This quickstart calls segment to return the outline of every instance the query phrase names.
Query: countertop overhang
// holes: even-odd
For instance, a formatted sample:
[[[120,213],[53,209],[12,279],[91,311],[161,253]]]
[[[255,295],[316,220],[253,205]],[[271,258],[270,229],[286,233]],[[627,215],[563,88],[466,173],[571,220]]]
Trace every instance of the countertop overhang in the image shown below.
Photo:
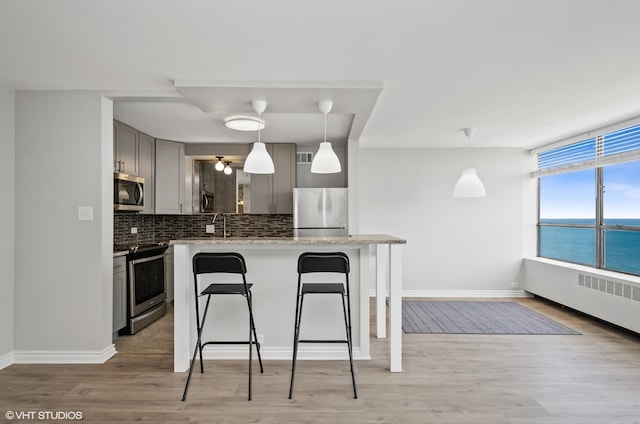
[[[296,245],[360,245],[383,244],[406,244],[406,240],[392,236],[381,234],[359,234],[346,237],[231,237],[193,238],[174,240],[169,241],[169,245],[185,245],[189,244],[206,245]]]

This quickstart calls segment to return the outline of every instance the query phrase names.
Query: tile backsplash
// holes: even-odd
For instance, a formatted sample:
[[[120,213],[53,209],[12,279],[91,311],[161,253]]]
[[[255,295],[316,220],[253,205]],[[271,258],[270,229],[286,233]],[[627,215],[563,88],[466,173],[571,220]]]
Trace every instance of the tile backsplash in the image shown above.
[[[124,244],[138,242],[160,242],[175,239],[223,237],[223,215],[219,214],[215,220],[215,234],[206,233],[206,225],[212,224],[213,215],[152,215],[128,213],[115,213],[114,218],[114,244]],[[225,214],[226,218],[227,236],[236,237],[292,237],[293,216],[286,214]],[[131,234],[131,228],[137,228],[137,234]]]

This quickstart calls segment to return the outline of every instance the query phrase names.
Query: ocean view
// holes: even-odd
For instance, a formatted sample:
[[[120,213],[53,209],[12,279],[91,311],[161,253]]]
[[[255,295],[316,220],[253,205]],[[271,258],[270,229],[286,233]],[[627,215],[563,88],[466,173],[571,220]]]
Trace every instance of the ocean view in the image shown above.
[[[555,227],[540,226],[540,256],[550,258],[592,266],[596,264],[595,228]],[[605,268],[612,270],[635,274],[640,274],[640,231],[628,231],[611,228],[605,231]],[[559,224],[594,225],[595,219],[541,219],[540,223]],[[640,219],[606,219],[604,225],[613,226],[632,226],[640,228]]]

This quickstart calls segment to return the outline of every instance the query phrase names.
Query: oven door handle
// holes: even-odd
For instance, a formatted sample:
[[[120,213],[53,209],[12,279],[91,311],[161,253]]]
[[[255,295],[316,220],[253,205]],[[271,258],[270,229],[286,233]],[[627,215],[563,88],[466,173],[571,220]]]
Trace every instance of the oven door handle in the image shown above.
[[[146,262],[155,260],[160,259],[164,259],[164,253],[161,254],[147,257],[145,257],[131,260],[128,262],[133,265]]]

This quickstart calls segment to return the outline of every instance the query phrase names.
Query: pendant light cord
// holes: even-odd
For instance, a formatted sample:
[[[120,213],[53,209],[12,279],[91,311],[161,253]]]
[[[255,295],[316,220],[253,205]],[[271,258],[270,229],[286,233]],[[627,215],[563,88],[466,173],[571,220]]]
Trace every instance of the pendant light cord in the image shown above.
[[[468,140],[467,157],[467,168],[469,168],[471,163],[470,160],[471,142],[471,135],[469,135],[467,136]]]
[[[259,118],[258,125],[258,143],[262,142],[261,141],[261,125],[260,121],[261,117],[261,113],[258,113],[258,120]]]
[[[326,142],[327,126],[327,115],[325,112],[324,117],[324,142]]]

